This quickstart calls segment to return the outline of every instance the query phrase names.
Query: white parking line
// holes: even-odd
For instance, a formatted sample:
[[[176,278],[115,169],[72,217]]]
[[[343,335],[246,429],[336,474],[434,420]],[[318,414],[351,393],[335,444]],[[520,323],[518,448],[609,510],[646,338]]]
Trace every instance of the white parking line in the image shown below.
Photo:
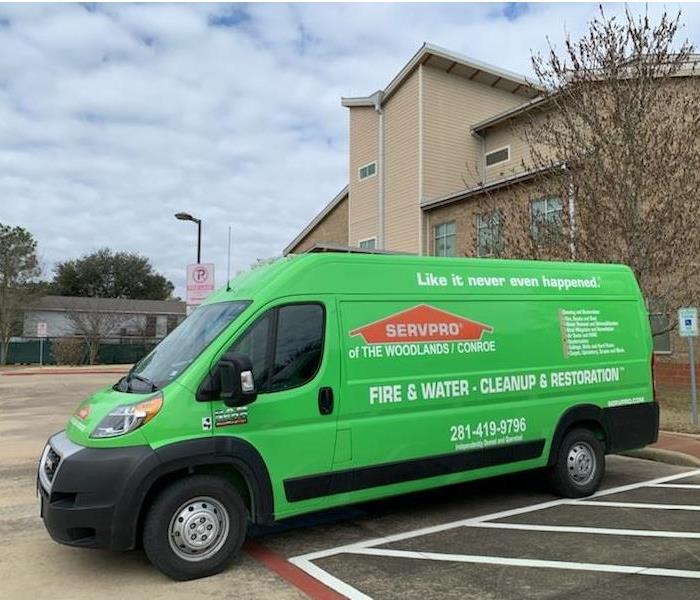
[[[368,600],[368,596],[315,565],[312,561],[340,554],[366,554],[390,556],[389,552],[409,553],[404,557],[429,557],[431,553],[401,551],[373,547],[462,527],[517,529],[536,531],[557,531],[579,533],[594,533],[614,535],[700,539],[700,532],[663,531],[561,526],[529,525],[513,523],[494,523],[495,520],[538,511],[557,506],[588,502],[564,498],[465,519],[388,536],[380,537],[292,557],[289,561],[326,585],[353,600]],[[551,568],[574,568],[560,565],[584,565],[579,570],[591,570],[664,576],[700,578],[700,571],[687,571],[636,566],[580,563],[568,563],[557,561],[542,561],[534,559],[514,559],[503,557],[460,555],[443,555],[439,556],[466,557],[461,562],[474,562],[478,560],[490,564],[512,564],[498,561],[520,561],[520,566]],[[645,487],[657,486],[680,479],[700,475],[700,469],[690,471],[599,491],[588,498],[594,498],[628,491]]]
[[[490,556],[452,554],[369,548],[353,550],[351,554],[415,559],[480,564],[487,564],[524,567],[551,568],[555,569],[602,572],[661,576],[700,579],[700,571],[670,569],[639,566],[592,563],[580,563],[576,562],[513,558]]]
[[[576,500],[567,504],[583,506],[601,506],[623,508],[643,508],[650,509],[673,510],[700,511],[700,505],[665,504],[657,503],[633,502],[599,501]]]
[[[494,522],[480,522],[463,525],[467,527],[493,529],[501,529],[531,531],[562,533],[573,533],[606,535],[621,536],[667,538],[694,539],[700,539],[700,532],[671,531],[667,530],[644,530],[620,528],[612,528],[577,526],[544,525],[532,524]]]
[[[700,490],[700,484],[670,484],[660,483],[658,484],[651,484],[647,487],[671,488],[678,489],[687,489]]]

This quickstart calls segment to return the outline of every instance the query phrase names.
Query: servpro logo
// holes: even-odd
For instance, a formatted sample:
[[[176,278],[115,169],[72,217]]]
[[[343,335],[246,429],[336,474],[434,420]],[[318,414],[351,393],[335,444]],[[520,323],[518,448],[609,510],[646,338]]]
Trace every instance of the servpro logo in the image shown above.
[[[451,313],[428,305],[422,304],[394,314],[382,319],[350,331],[351,336],[362,336],[366,344],[381,344],[423,342],[440,342],[480,340],[484,332],[493,333],[493,327]]]

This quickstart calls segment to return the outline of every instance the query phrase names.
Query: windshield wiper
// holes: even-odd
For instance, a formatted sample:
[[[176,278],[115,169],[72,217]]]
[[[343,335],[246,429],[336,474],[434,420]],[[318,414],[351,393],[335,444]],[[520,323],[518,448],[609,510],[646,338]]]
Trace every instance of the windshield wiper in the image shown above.
[[[147,378],[132,372],[127,375],[126,380],[127,385],[132,380],[136,380],[141,382],[151,387],[150,391],[156,391],[159,389],[157,385],[149,379]],[[129,384],[129,388],[130,392],[133,389]]]

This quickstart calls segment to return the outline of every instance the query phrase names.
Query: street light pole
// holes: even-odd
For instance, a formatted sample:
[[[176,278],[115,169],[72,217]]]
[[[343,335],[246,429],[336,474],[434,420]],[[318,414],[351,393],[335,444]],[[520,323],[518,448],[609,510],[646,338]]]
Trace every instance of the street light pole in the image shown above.
[[[196,221],[198,229],[197,250],[197,264],[201,264],[201,242],[202,224],[200,219],[197,219]]]
[[[180,212],[175,214],[176,219],[184,221],[191,221],[197,224],[198,229],[197,246],[197,264],[201,264],[201,233],[202,223],[201,219],[195,218],[190,213]]]

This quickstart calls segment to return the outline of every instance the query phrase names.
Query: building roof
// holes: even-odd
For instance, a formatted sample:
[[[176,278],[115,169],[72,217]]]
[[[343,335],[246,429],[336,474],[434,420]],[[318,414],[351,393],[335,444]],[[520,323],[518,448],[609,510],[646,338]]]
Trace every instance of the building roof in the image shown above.
[[[341,103],[345,107],[366,106],[378,107],[389,99],[392,95],[420,64],[425,64],[485,85],[523,96],[525,98],[532,98],[540,94],[542,90],[537,84],[528,80],[522,75],[485,63],[426,42],[390,82],[385,89],[376,92],[366,97],[342,98]]]
[[[537,107],[545,108],[549,97],[543,94],[537,96],[526,102],[502,112],[494,115],[472,125],[471,130],[475,133],[481,133],[489,128],[500,124],[508,120],[519,116]],[[681,68],[671,76],[675,78],[700,76],[700,54],[690,54],[687,60]],[[631,64],[637,59],[631,59],[627,62]]]
[[[471,126],[471,130],[475,133],[480,133],[489,128],[497,125],[539,106],[544,107],[548,98],[544,96],[537,96],[529,101],[503,111],[476,123]]]
[[[349,185],[346,185],[307,225],[283,250],[283,256],[289,254],[296,245],[300,242],[342,201],[348,197],[349,189]]]
[[[475,197],[481,194],[495,191],[501,188],[531,180],[539,174],[561,166],[560,164],[555,164],[550,166],[537,168],[511,174],[505,177],[480,185],[470,188],[460,190],[437,198],[424,201],[421,205],[421,209],[425,211],[445,205],[454,202],[461,201]]]
[[[140,300],[117,298],[104,298],[61,296],[48,295],[40,298],[29,306],[28,310],[54,311],[61,312],[102,312],[117,313],[186,315],[186,303],[179,300]]]

